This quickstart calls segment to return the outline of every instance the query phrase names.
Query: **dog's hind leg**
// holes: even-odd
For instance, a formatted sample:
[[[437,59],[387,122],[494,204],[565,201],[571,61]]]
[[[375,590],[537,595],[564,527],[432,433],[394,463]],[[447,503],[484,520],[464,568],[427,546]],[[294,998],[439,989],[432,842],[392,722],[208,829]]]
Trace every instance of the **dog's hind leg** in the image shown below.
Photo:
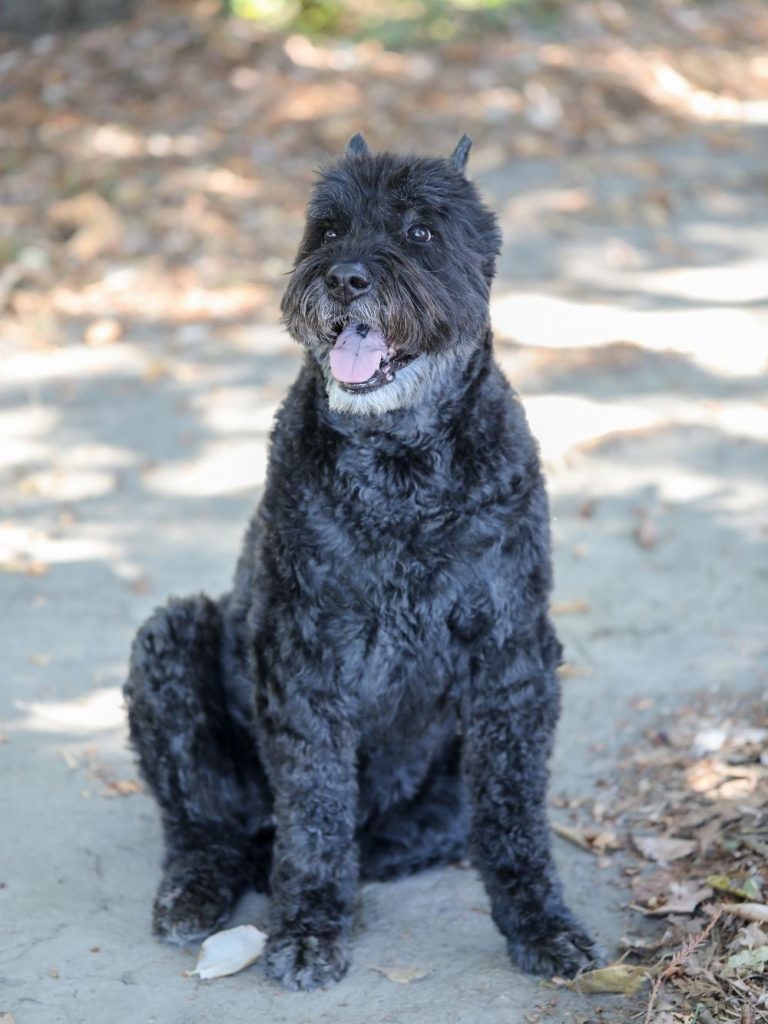
[[[461,742],[457,736],[443,755],[434,762],[422,786],[414,797],[382,812],[365,825],[360,837],[362,877],[367,880],[387,880],[412,874],[428,868],[460,861],[468,851],[469,812],[461,770]]]
[[[222,625],[219,607],[205,596],[172,600],[141,627],[133,644],[129,677],[124,690],[128,711],[131,740],[138,755],[141,772],[160,807],[166,844],[165,871],[154,906],[153,926],[156,934],[169,941],[185,943],[208,935],[228,917],[240,893],[250,886],[265,889],[271,851],[270,796],[259,761],[254,736],[231,714],[222,676]]]

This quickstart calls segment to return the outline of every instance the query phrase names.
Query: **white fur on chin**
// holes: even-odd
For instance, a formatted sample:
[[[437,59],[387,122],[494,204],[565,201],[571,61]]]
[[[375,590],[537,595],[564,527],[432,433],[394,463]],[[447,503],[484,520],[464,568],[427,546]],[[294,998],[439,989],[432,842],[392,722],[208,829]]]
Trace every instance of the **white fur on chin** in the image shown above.
[[[410,408],[418,401],[425,399],[430,391],[440,386],[446,374],[452,371],[455,359],[447,355],[422,356],[396,371],[393,380],[373,391],[362,394],[346,391],[330,373],[326,373],[326,385],[330,410],[345,414],[376,416],[396,410]]]

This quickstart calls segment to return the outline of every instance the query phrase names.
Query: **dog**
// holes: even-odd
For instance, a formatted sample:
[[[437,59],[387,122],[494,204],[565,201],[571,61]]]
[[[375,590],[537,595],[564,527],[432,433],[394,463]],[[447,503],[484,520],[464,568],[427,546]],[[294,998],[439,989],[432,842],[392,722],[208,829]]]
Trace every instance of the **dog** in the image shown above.
[[[156,935],[181,944],[203,938],[227,920],[240,893],[249,888],[271,893],[269,937],[263,959],[267,975],[292,990],[325,987],[343,977],[350,963],[350,935],[359,880],[391,879],[472,857],[513,963],[529,972],[572,976],[600,958],[596,945],[565,905],[553,862],[546,810],[547,768],[558,713],[560,645],[548,615],[551,576],[548,504],[538,454],[519,401],[493,358],[488,299],[501,242],[497,222],[464,172],[471,143],[465,135],[449,159],[371,153],[361,135],[354,135],[342,158],[322,172],[311,197],[305,231],[282,303],[284,326],[305,351],[303,366],[275,419],[264,495],[246,533],[231,592],[216,601],[203,595],[171,600],[145,623],[135,638],[125,691],[131,738],[144,779],[160,806],[166,854],[153,920]]]

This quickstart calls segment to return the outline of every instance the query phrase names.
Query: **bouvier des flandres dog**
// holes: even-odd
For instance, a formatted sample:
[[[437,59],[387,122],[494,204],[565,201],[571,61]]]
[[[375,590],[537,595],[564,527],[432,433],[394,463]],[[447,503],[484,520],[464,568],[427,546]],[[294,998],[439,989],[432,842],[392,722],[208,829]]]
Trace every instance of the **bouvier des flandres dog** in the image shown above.
[[[161,808],[166,847],[165,871],[154,907],[154,932],[177,943],[202,938],[227,919],[239,894],[249,887],[272,893],[270,935],[264,959],[267,974],[290,988],[309,989],[336,981],[346,972],[358,879],[390,879],[471,856],[485,883],[493,914],[514,963],[531,972],[572,975],[597,957],[592,940],[565,905],[552,860],[546,810],[547,763],[559,708],[557,669],[561,649],[547,614],[551,580],[547,499],[536,448],[519,402],[493,359],[488,304],[500,239],[496,222],[463,172],[471,142],[464,136],[449,160],[372,154],[357,134],[341,160],[321,174],[312,196],[305,233],[282,304],[285,326],[306,349],[304,364],[275,421],[265,493],[248,530],[231,592],[215,601],[203,596],[169,601],[136,635],[126,690],[132,740],[146,779]]]

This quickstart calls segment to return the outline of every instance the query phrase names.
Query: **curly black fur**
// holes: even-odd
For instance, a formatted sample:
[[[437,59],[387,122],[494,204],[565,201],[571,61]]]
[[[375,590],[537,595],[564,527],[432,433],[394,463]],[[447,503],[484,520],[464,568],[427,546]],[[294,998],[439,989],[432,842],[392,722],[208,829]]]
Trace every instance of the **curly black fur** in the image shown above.
[[[265,959],[267,974],[290,988],[314,988],[341,979],[349,963],[349,934],[359,878],[388,879],[472,855],[514,962],[534,972],[572,974],[597,957],[592,941],[564,904],[552,860],[545,807],[547,764],[560,703],[556,672],[561,650],[547,613],[551,581],[547,500],[536,448],[519,402],[493,359],[488,321],[488,296],[500,240],[494,219],[462,172],[469,144],[463,139],[451,161],[371,154],[357,136],[344,159],[320,176],[309,210],[308,225],[283,303],[285,324],[309,353],[276,419],[264,497],[248,529],[232,592],[215,602],[204,596],[172,601],[141,628],[134,643],[126,693],[132,738],[143,773],[162,810],[167,856],[153,917],[156,934],[181,943],[204,936],[224,921],[247,886],[271,892],[271,928]],[[333,408],[328,351],[339,325],[355,319],[372,323],[415,359],[383,387],[389,406],[360,395],[344,413]],[[330,296],[323,278],[337,260],[359,260],[372,276],[371,292],[346,307]],[[407,232],[414,223],[430,227],[431,241],[417,244]]]

